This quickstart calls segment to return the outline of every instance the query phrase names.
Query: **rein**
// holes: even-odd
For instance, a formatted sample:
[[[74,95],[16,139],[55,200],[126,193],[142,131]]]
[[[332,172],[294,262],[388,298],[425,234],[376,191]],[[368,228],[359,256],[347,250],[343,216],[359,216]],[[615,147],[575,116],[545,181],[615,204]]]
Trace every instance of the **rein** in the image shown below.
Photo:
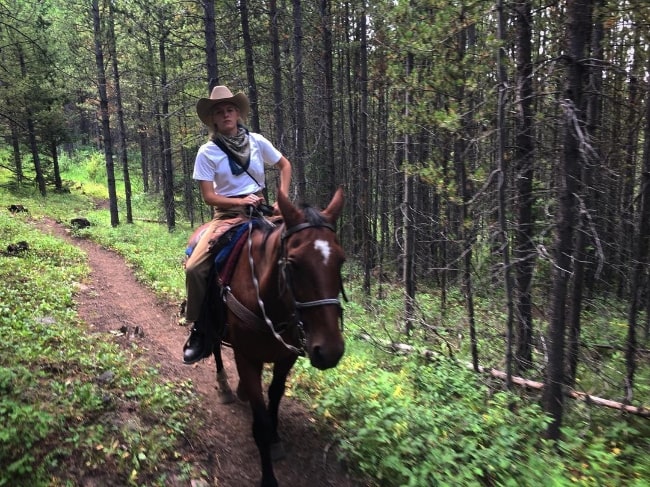
[[[286,327],[292,324],[296,326],[299,332],[300,348],[286,343],[266,313],[264,303],[260,295],[259,283],[255,271],[254,260],[252,254],[252,244],[253,224],[251,219],[248,225],[248,257],[251,270],[251,275],[257,298],[258,304],[262,312],[262,318],[275,338],[288,349],[298,355],[305,355],[304,349],[306,342],[306,336],[303,323],[299,317],[299,310],[307,308],[329,305],[338,305],[341,319],[341,326],[343,326],[343,309],[338,296],[334,298],[327,298],[305,302],[297,301],[293,290],[286,252],[286,242],[289,237],[303,230],[310,228],[326,228],[334,232],[336,231],[334,226],[326,222],[322,222],[317,224],[304,222],[284,230],[280,238],[280,279],[289,293],[295,310],[292,321],[280,324]],[[242,319],[255,323],[260,322],[260,318],[242,305],[236,299],[228,288],[226,298],[227,302],[232,311]],[[341,279],[341,286],[340,291],[345,301],[347,300]]]

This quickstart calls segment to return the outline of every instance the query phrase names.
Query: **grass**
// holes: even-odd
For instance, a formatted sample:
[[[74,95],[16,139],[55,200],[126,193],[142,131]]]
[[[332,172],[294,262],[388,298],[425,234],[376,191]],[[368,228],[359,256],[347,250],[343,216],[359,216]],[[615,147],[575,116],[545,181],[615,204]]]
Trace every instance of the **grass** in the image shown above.
[[[385,296],[367,302],[362,295],[358,269],[351,262],[345,268],[347,293],[351,299],[345,309],[347,352],[340,367],[323,373],[312,370],[306,361],[298,361],[287,394],[305,399],[329,431],[334,431],[338,449],[352,467],[369,478],[368,485],[396,486],[565,485],[646,486],[650,473],[650,427],[648,420],[568,401],[563,441],[550,445],[542,439],[546,421],[535,394],[524,391],[504,391],[503,383],[469,372],[463,364],[468,357],[462,296],[451,289],[443,318],[435,290],[419,292],[419,325],[408,343],[438,352],[433,361],[416,356],[396,356],[391,350],[355,338],[365,333],[380,341],[407,341],[399,332],[402,296],[399,286],[384,285]],[[155,477],[152,461],[174,461],[173,440],[185,426],[183,415],[173,416],[186,391],[185,384],[161,385],[155,372],[136,362],[125,364],[118,351],[110,349],[88,355],[84,352],[108,345],[67,325],[77,319],[71,309],[75,284],[82,281],[86,271],[83,254],[53,238],[37,235],[18,217],[3,216],[0,220],[3,242],[24,237],[39,243],[29,267],[37,265],[38,271],[30,271],[16,259],[3,262],[3,278],[12,284],[3,290],[0,329],[11,353],[3,357],[0,389],[10,397],[0,412],[25,424],[28,431],[6,429],[0,461],[10,456],[13,474],[46,480],[45,473],[63,469],[60,463],[66,454],[84,455],[88,466],[114,465],[136,475],[125,480],[134,484]],[[110,228],[108,211],[94,208],[93,202],[101,196],[100,183],[75,183],[71,194],[53,195],[43,199],[29,191],[0,190],[0,205],[19,203],[29,207],[31,218],[47,215],[65,222],[76,216],[85,216],[95,225],[79,232],[122,254],[142,281],[166,299],[178,300],[183,296],[182,251],[190,228],[181,226],[172,234],[162,225],[142,222]],[[503,346],[503,313],[498,293],[484,293],[476,298],[482,364],[500,365]],[[150,404],[149,426],[138,434],[110,431],[110,423],[97,420],[116,412],[116,403],[157,396]],[[581,368],[580,384],[590,391],[615,392],[623,363],[615,352],[610,359],[590,357]],[[584,338],[590,340],[606,337],[618,344],[622,338],[621,313],[606,302],[591,301]],[[648,363],[639,364],[637,398],[647,406],[650,398]],[[137,196],[135,214],[154,219],[159,208],[154,197]],[[63,450],[46,453],[58,435],[64,435]],[[106,385],[95,379],[110,370],[112,381]],[[71,382],[61,381],[61,369],[73,371]],[[60,345],[66,339],[65,348],[75,353],[62,354]],[[43,337],[30,349],[34,333]],[[88,178],[87,173],[76,167],[77,177]],[[31,447],[19,449],[21,437]],[[49,286],[53,279],[67,286]],[[127,436],[114,443],[115,434]],[[70,437],[64,434],[73,425]]]
[[[164,485],[164,480],[159,478],[158,463],[173,460],[183,431],[188,428],[187,403],[192,400],[188,383],[163,383],[156,371],[133,356],[127,356],[107,337],[89,331],[80,321],[75,312],[74,293],[83,282],[88,272],[85,256],[81,251],[56,238],[42,234],[28,224],[26,216],[0,212],[0,240],[6,248],[7,243],[27,241],[30,249],[15,255],[0,255],[0,275],[3,285],[0,289],[0,333],[3,343],[3,352],[0,359],[0,466],[0,485],[65,485],[93,472],[114,471],[126,485]],[[124,412],[137,409],[140,423],[135,428],[124,428],[120,419]],[[2,191],[0,199],[5,207],[8,195]]]

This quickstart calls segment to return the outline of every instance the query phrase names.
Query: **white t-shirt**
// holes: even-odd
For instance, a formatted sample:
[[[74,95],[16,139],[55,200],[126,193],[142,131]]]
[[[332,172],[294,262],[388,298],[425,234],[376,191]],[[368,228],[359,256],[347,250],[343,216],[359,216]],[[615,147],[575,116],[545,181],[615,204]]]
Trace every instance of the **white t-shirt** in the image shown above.
[[[213,181],[215,192],[224,196],[235,196],[255,193],[263,189],[265,182],[264,169],[266,165],[272,166],[278,163],[282,155],[266,138],[259,134],[250,132],[249,136],[250,146],[250,164],[247,170],[259,183],[261,187],[245,172],[235,176],[231,170],[227,155],[211,140],[200,147],[196,156],[193,175],[193,179],[201,181]]]

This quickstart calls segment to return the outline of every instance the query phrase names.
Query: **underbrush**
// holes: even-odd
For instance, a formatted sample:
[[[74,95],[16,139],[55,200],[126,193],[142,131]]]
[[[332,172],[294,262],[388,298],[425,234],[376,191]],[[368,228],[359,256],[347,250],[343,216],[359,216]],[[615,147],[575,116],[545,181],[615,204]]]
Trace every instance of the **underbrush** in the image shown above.
[[[293,392],[313,404],[314,412],[325,421],[332,430],[342,458],[352,466],[374,480],[376,486],[513,486],[572,485],[645,486],[650,472],[650,463],[643,452],[647,451],[648,420],[633,418],[608,419],[615,429],[606,437],[588,428],[578,428],[579,422],[564,428],[564,440],[554,445],[543,440],[547,420],[534,397],[526,397],[502,390],[500,385],[474,373],[455,361],[442,358],[433,362],[413,357],[384,357],[384,361],[394,373],[376,365],[377,350],[364,343],[347,339],[348,349],[338,368],[325,372],[315,371],[305,359],[297,363],[292,379]]]
[[[539,405],[539,397],[529,391],[505,391],[502,383],[468,370],[469,350],[463,298],[459,290],[450,288],[444,309],[435,293],[421,289],[417,301],[417,325],[408,339],[401,330],[403,297],[399,286],[384,285],[381,297],[366,301],[361,292],[361,277],[353,262],[344,267],[344,278],[350,302],[345,305],[346,354],[337,368],[322,373],[311,368],[306,360],[297,361],[287,394],[302,397],[334,436],[336,449],[353,470],[366,475],[368,486],[413,486],[646,486],[650,473],[650,421],[567,399],[562,442],[551,444],[542,439],[547,422]],[[16,418],[35,414],[28,432],[16,431],[8,434],[14,442],[6,451],[13,452],[19,445],[14,436],[24,434],[27,442],[45,445],[69,424],[78,426],[69,442],[74,446],[58,455],[27,458],[15,465],[14,470],[58,464],[65,455],[85,445],[91,462],[131,462],[137,473],[168,452],[164,438],[158,451],[151,443],[142,447],[134,438],[94,441],[86,439],[116,435],[106,424],[90,420],[110,413],[115,403],[134,401],[143,390],[151,393],[149,382],[117,383],[126,379],[118,371],[109,386],[92,382],[106,370],[119,370],[111,360],[117,351],[94,353],[110,363],[80,367],[81,355],[100,344],[70,345],[78,353],[74,357],[51,355],[49,365],[41,367],[38,373],[59,374],[69,366],[74,373],[71,385],[62,384],[51,395],[55,397],[85,390],[85,398],[108,392],[108,403],[77,400],[91,411],[79,419],[69,410],[84,410],[77,404],[64,408],[69,417],[34,405],[39,377],[25,379],[25,384],[32,384],[20,406],[34,410],[15,414]],[[76,232],[124,255],[140,279],[165,298],[180,300],[185,291],[181,262],[189,227],[181,225],[171,234],[164,225],[141,221],[112,228],[107,210],[93,208],[93,196],[73,190],[72,194],[48,196],[47,200],[24,193],[0,196],[3,205],[20,202],[32,207],[31,216],[48,215],[66,223],[74,216],[86,216],[94,225]],[[484,290],[475,300],[481,365],[502,367],[504,358],[503,300]],[[72,255],[72,261],[64,266],[71,276],[49,276],[47,280],[22,274],[22,267],[5,271],[12,290],[22,278],[40,290],[43,306],[55,308],[55,322],[75,319],[69,310],[72,298],[61,289],[51,290],[51,282],[70,282],[69,289],[84,275],[82,259],[66,246],[60,255]],[[611,350],[605,362],[589,347],[583,357],[578,386],[591,393],[620,391],[621,351]],[[585,312],[584,341],[589,344],[604,340],[620,343],[624,331],[608,304],[591,301]],[[0,392],[11,391],[21,382],[16,377],[31,376],[29,365],[15,360],[16,351],[1,362]],[[153,198],[142,196],[134,199],[136,216],[150,221],[159,218]],[[644,405],[650,391],[648,364],[639,364],[637,393]],[[417,350],[433,351],[424,359],[421,354],[396,355],[391,343],[406,342]],[[16,314],[25,294],[1,296]],[[54,324],[50,340],[64,339],[72,327]],[[22,333],[38,328],[44,336],[48,335],[32,316],[28,324],[18,325]],[[2,314],[0,325],[4,336],[16,320]],[[160,402],[174,404],[173,392],[162,389]],[[137,391],[120,397],[116,389]],[[10,346],[22,351],[22,340]],[[167,423],[166,413],[159,417],[160,424]],[[359,339],[361,335],[372,338],[372,343]],[[184,403],[181,384],[178,402]],[[181,425],[183,417],[170,423]]]
[[[28,243],[28,249],[0,255],[0,334],[3,344],[0,362],[0,485],[76,485],[83,476],[111,469],[120,477],[122,485],[164,485],[163,473],[158,471],[159,463],[176,455],[176,443],[187,426],[187,404],[191,397],[189,384],[163,383],[152,369],[132,355],[128,356],[102,334],[93,334],[79,322],[74,309],[73,294],[88,273],[84,253],[54,237],[43,235],[24,222],[26,218],[3,211],[0,215],[0,241],[4,245],[23,241]],[[125,426],[123,419],[137,410],[138,423]]]

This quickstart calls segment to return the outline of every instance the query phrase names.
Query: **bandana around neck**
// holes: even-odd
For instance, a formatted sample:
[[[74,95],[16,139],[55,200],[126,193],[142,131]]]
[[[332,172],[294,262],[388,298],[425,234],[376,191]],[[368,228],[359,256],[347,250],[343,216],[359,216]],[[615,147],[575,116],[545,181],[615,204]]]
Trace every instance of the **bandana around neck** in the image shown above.
[[[250,164],[250,147],[248,131],[244,127],[239,125],[237,134],[233,136],[226,136],[220,133],[216,133],[212,140],[225,152],[228,157],[230,168],[233,175],[237,175],[241,174],[247,170]]]

